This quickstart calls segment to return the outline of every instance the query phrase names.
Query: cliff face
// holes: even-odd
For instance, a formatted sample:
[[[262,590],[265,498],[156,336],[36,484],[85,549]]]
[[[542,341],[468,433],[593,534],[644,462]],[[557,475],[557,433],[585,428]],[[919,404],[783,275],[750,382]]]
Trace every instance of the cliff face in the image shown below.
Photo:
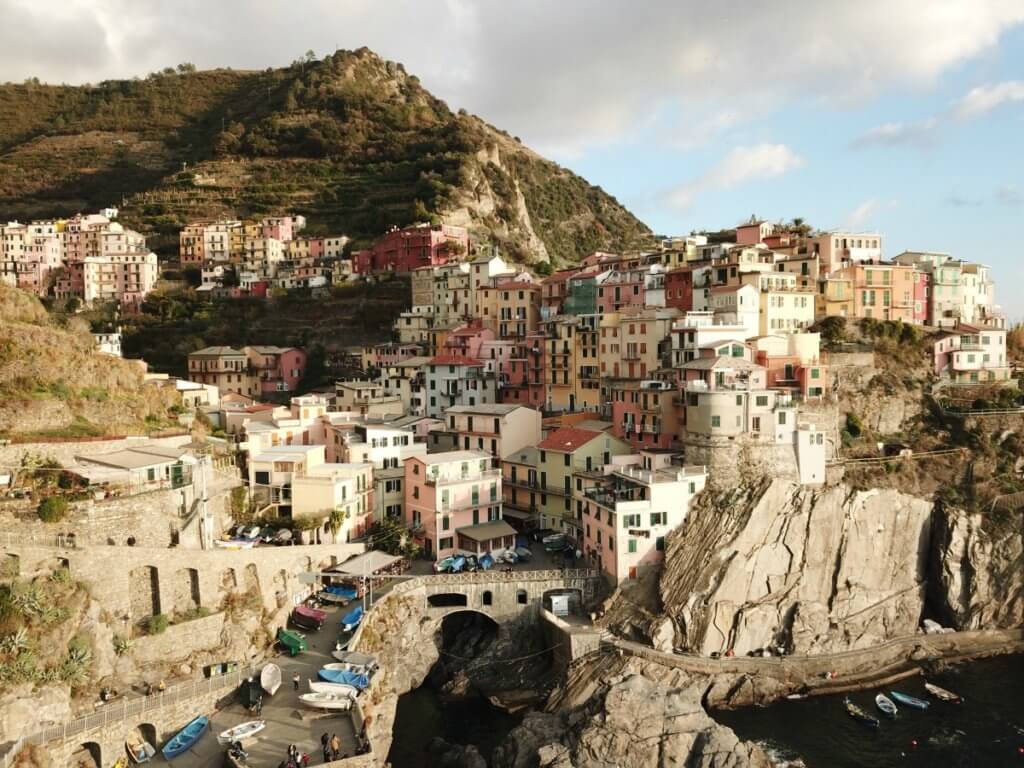
[[[945,620],[960,629],[982,629],[1024,625],[1024,537],[1020,511],[1010,512],[990,511],[987,515],[969,514],[960,510],[940,508],[935,512],[931,596],[938,611],[946,613]]]
[[[733,649],[738,654],[778,644],[790,647],[794,653],[822,653],[869,646],[896,635],[913,633],[922,619],[932,503],[891,490],[854,491],[843,485],[813,491],[779,479],[739,490],[705,493],[695,506],[684,526],[670,538],[660,589],[665,612],[677,626],[676,644],[701,653]]]
[[[497,768],[576,768],[649,767],[677,765],[705,768],[767,768],[769,762],[759,746],[740,741],[732,731],[709,718],[700,702],[708,681],[631,657],[603,656],[587,661],[573,671],[561,696],[557,712],[530,713],[496,751],[492,764]]]

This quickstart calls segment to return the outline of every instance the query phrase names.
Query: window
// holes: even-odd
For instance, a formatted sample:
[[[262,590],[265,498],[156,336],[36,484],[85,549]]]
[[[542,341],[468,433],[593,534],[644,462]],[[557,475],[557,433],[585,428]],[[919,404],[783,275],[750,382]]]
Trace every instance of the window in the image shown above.
[[[665,551],[665,537],[656,537],[656,551]]]
[[[540,461],[542,462],[546,462],[546,451],[542,450],[540,452]]]
[[[416,475],[420,474],[419,468],[419,464],[414,462],[412,466],[413,470],[413,474],[417,474]]]
[[[756,398],[756,405],[759,407],[767,407],[768,403],[768,395],[757,395]]]
[[[448,531],[450,527],[450,516],[442,516],[442,530]]]
[[[720,416],[714,415],[711,418],[711,428],[717,428],[721,426],[721,420]]]
[[[419,499],[419,487],[414,485],[413,490],[413,498],[418,499]]]
[[[628,539],[628,545],[627,549],[628,553],[632,554],[637,552],[637,540],[632,538]]]
[[[661,511],[663,512],[650,513],[650,522],[651,526],[662,525],[667,524],[667,512]]]
[[[638,512],[634,514],[623,515],[623,528],[635,528],[641,526],[641,516]]]
[[[444,550],[453,548],[453,537],[444,537],[439,540],[438,546],[439,550]]]
[[[269,472],[255,472],[255,483],[259,485],[269,485],[270,479]]]
[[[783,411],[778,413],[778,421],[779,425],[785,425],[786,423],[786,412]]]
[[[820,378],[820,369],[816,368],[812,368],[811,371],[811,377],[812,379],[816,379]]]

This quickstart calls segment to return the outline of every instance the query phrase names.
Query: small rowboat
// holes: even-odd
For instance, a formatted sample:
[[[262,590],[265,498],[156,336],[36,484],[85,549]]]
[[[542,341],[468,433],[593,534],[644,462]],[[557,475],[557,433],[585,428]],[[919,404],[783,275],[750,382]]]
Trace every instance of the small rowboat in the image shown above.
[[[845,708],[849,716],[866,726],[875,729],[879,728],[879,721],[874,717],[869,714],[860,707],[852,702],[848,697],[844,701]]]
[[[279,666],[272,663],[267,663],[262,669],[260,675],[260,683],[262,688],[268,695],[273,696],[279,688],[282,682],[282,674]]]
[[[931,704],[927,701],[898,691],[890,691],[890,694],[893,699],[901,704],[921,710],[927,710]]]
[[[307,706],[317,708],[333,710],[347,710],[351,708],[352,704],[352,699],[348,696],[341,696],[328,693],[320,693],[314,692],[299,695],[299,699],[301,703]]]
[[[374,656],[351,651],[341,650],[332,651],[332,656],[339,662],[350,664],[363,667],[369,671],[375,671],[379,666]]]
[[[940,700],[948,702],[961,703],[962,701],[960,696],[946,689],[940,687],[931,683],[925,683],[925,688],[928,693]]]
[[[887,716],[891,718],[895,718],[897,713],[897,708],[893,701],[883,694],[881,693],[876,695],[875,700],[876,706]]]
[[[352,698],[356,698],[359,692],[355,687],[348,685],[339,683],[321,682],[308,680],[309,688],[311,692],[320,693],[329,693],[339,696],[346,695]]]
[[[222,744],[231,744],[235,742],[239,742],[254,736],[266,727],[266,722],[263,720],[255,720],[253,721],[248,721],[222,732],[218,736],[218,742]]]
[[[165,744],[162,750],[165,759],[169,760],[187,751],[198,742],[209,726],[209,718],[203,715],[194,719]]]
[[[134,763],[141,764],[149,761],[157,753],[154,747],[138,735],[132,735],[126,739],[125,744],[128,755]]]

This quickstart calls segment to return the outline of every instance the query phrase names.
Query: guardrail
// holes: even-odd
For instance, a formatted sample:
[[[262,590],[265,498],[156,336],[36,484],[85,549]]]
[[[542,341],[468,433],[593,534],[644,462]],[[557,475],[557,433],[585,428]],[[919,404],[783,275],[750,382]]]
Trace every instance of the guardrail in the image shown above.
[[[64,740],[72,736],[143,715],[171,705],[240,685],[243,680],[257,673],[258,668],[253,665],[248,665],[231,673],[177,684],[168,687],[164,692],[141,698],[122,701],[120,705],[115,703],[103,705],[100,711],[23,736],[3,756],[0,768],[10,768],[14,765],[19,752],[28,744],[42,744],[59,739]]]

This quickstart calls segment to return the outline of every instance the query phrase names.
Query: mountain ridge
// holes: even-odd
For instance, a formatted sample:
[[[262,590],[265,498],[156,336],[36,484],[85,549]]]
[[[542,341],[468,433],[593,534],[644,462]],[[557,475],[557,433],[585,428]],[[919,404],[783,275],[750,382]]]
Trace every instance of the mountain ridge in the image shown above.
[[[120,204],[122,220],[151,237],[158,254],[173,254],[179,228],[190,219],[292,212],[306,214],[313,232],[347,234],[362,246],[390,227],[438,217],[468,227],[477,240],[496,244],[518,261],[575,262],[591,251],[639,246],[650,241],[651,231],[607,193],[463,109],[454,112],[401,66],[363,48],[260,72],[221,69],[196,72],[185,66],[137,80],[106,81],[94,86],[54,86],[29,83],[0,85],[0,212],[28,219]]]

